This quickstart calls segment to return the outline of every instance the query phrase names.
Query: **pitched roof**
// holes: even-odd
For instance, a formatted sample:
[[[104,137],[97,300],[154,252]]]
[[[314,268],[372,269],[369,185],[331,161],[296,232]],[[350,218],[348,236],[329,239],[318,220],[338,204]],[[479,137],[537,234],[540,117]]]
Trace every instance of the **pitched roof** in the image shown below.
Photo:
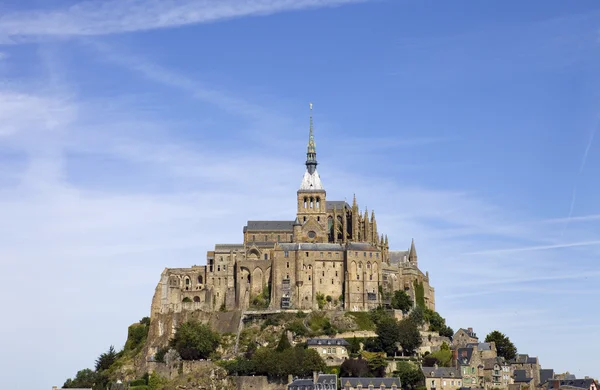
[[[333,385],[337,388],[337,375],[335,374],[318,374],[317,380],[316,383],[319,384],[328,384]],[[329,387],[332,388],[334,387]]]
[[[371,384],[375,388],[381,387],[382,384],[387,388],[391,388],[394,384],[399,390],[401,386],[401,382],[399,378],[388,378],[374,377],[370,378],[354,377],[341,377],[340,379],[342,388],[348,386],[355,388],[360,385],[364,388],[368,388]]]
[[[389,251],[390,264],[397,265],[404,262],[408,259],[409,251],[399,251],[395,250],[393,251]]]
[[[334,208],[334,207],[338,210],[342,210],[344,207],[349,208],[350,208],[349,204],[345,201],[326,201],[326,209],[331,210],[335,209]]]
[[[449,367],[422,367],[421,369],[425,377],[448,378],[462,378],[459,370],[455,368]]]
[[[244,228],[244,232],[249,231],[293,231],[293,227],[294,221],[248,221],[246,226]]]
[[[465,346],[468,348],[474,348],[476,347],[478,351],[491,351],[491,344],[489,343],[469,343]]]
[[[589,378],[587,379],[574,379],[560,380],[552,379],[548,381],[550,389],[560,387],[566,386],[578,388],[589,389],[592,383],[595,383],[594,379]]]
[[[377,250],[377,248],[371,244],[370,243],[362,242],[352,242],[348,243],[347,248],[349,250]]]
[[[514,373],[514,380],[516,383],[521,382],[530,382],[533,378],[528,377],[527,375],[527,371],[525,370],[515,370]]]
[[[307,340],[307,345],[311,346],[312,345],[332,345],[347,346],[351,345],[344,339],[340,338],[313,338]]]
[[[220,251],[240,250],[244,250],[244,245],[242,244],[215,244],[215,252]]]
[[[548,380],[553,379],[554,375],[554,370],[552,369],[541,369],[540,372],[540,384],[543,384],[547,382]]]
[[[473,352],[473,348],[458,348],[457,361],[462,365],[466,365],[470,364]]]
[[[484,368],[484,369],[489,370],[493,369],[496,364],[503,366],[508,365],[503,357],[493,357],[495,358],[491,358],[485,359],[483,360]]]
[[[317,250],[323,251],[327,250],[332,251],[337,250],[337,251],[345,249],[341,244],[327,243],[280,243],[279,245],[282,250],[293,251],[297,250],[301,250],[312,251],[310,250],[319,251]]]
[[[319,175],[316,169],[312,174],[306,171],[304,175],[300,186],[300,190],[322,190],[324,189]]]
[[[468,335],[469,337],[473,338],[478,339],[478,338],[474,332],[467,329],[461,328],[459,328],[455,334],[461,331],[462,331]]]

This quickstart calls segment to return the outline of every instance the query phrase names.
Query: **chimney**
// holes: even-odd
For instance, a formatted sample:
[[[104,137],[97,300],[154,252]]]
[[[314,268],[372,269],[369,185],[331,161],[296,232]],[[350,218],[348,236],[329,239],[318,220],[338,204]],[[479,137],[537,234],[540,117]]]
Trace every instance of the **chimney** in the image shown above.
[[[473,329],[474,328],[470,327],[466,330],[468,330],[468,332],[472,334],[473,333]]]
[[[453,349],[452,352],[452,361],[458,368],[458,351],[457,349]]]

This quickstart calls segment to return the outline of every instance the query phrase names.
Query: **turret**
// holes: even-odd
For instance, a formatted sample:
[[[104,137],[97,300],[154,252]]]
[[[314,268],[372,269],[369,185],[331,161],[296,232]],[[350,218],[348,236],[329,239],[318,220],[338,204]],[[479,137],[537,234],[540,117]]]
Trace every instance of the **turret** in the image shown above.
[[[364,218],[363,217],[364,223],[364,230],[363,241],[365,242],[369,242],[370,240],[370,225],[368,215],[368,209],[365,209]]]
[[[415,266],[418,266],[418,259],[415,247],[414,239],[412,239],[411,245],[408,258],[409,258],[409,262]]]

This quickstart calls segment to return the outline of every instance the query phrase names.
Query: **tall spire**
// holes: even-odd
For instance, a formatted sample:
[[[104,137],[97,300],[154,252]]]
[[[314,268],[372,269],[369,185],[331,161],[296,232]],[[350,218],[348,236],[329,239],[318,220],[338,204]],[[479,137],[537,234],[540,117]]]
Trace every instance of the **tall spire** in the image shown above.
[[[315,171],[317,166],[316,153],[316,147],[314,139],[313,119],[312,114],[312,103],[309,103],[310,109],[310,124],[309,139],[307,147],[307,158],[306,163],[307,171],[312,175]]]

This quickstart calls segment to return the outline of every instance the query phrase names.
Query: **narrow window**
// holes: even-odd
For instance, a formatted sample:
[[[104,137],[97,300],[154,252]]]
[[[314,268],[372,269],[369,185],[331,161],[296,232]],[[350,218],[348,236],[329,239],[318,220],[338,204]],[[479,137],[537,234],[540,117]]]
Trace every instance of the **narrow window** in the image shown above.
[[[357,275],[357,280],[360,280],[360,275]]]
[[[323,270],[322,272],[322,276],[324,277],[325,276],[325,272]]]
[[[364,252],[364,257],[366,257],[366,252]]]
[[[303,219],[304,222],[306,222],[306,216],[304,216]]]
[[[319,283],[322,284],[322,279],[321,280],[320,278]]]
[[[372,258],[372,252],[370,252],[369,255],[370,258]]]
[[[332,279],[331,282],[332,286],[334,283],[334,279]]]
[[[308,256],[309,258],[309,252],[305,252],[307,258]]]
[[[290,264],[291,263],[287,262],[287,268],[289,268]]]
[[[311,281],[311,275],[308,275],[308,280]]]
[[[373,276],[372,273],[370,276],[370,280],[373,280]]]
[[[317,216],[317,221],[320,221],[320,216]]]
[[[323,257],[324,255],[324,253],[322,252],[320,252],[320,257]]]
[[[264,260],[268,260],[268,254],[264,254]]]
[[[338,277],[338,272],[336,270],[335,276]]]
[[[280,235],[277,235],[277,240],[279,243],[280,239]]]
[[[255,235],[252,235],[252,241],[255,241],[256,240]]]
[[[284,257],[287,258],[289,257],[289,252],[288,251],[284,251]]]
[[[220,271],[221,270],[221,266],[219,264],[217,267],[217,271]]]

